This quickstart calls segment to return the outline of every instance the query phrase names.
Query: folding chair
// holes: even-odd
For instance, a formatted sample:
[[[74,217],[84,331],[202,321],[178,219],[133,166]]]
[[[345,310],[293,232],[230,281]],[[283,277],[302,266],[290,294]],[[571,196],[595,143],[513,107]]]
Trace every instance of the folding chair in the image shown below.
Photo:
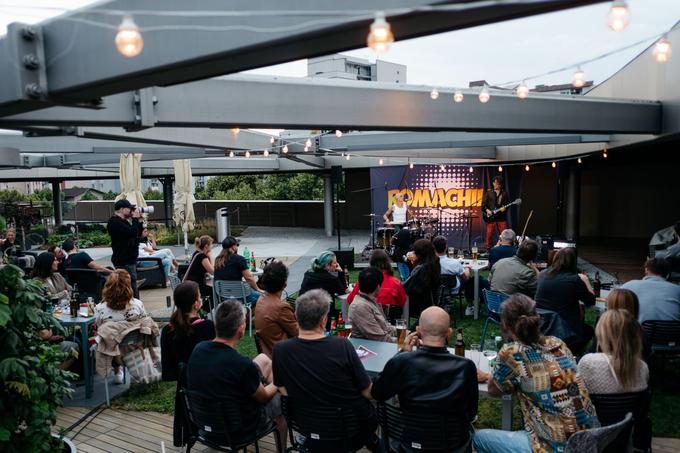
[[[229,299],[241,300],[242,303],[247,310],[249,315],[249,335],[252,336],[252,319],[253,319],[251,303],[247,301],[247,296],[250,292],[249,289],[244,282],[240,281],[215,280],[213,283],[213,306],[210,311],[214,311],[215,307],[222,301]]]

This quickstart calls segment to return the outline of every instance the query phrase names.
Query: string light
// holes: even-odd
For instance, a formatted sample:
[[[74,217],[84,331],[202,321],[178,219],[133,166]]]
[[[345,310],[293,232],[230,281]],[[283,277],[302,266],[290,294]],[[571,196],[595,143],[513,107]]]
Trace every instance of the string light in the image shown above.
[[[383,166],[382,165],[384,164],[384,160],[382,158],[380,159],[379,160],[379,165]]]
[[[577,69],[572,76],[572,86],[576,88],[582,88],[585,84],[586,80],[585,79],[585,74],[583,70],[579,67]]]
[[[350,159],[350,154],[348,154],[350,153],[346,154],[345,158],[348,162]]]
[[[264,157],[268,157],[269,156],[269,152],[266,148],[263,153]]]
[[[231,130],[234,135],[238,135],[240,132],[240,128],[236,127],[238,128],[232,128]]]
[[[456,104],[457,103],[463,102],[464,98],[464,97],[463,93],[459,90],[458,90],[454,92],[453,99]]]
[[[230,150],[229,156],[230,158],[234,158],[235,155],[233,149],[231,152]]]
[[[582,163],[582,159],[580,156],[577,160],[578,164],[581,164]]]
[[[608,18],[608,25],[611,30],[615,32],[621,32],[628,26],[629,22],[629,12],[627,2],[624,0],[614,0],[609,11]]]
[[[270,144],[273,144],[275,141],[275,139],[273,135],[271,138],[270,136]]]
[[[655,43],[654,48],[652,53],[658,63],[666,63],[670,58],[672,54],[672,46],[670,41],[665,36]]]
[[[143,48],[144,44],[139,28],[135,23],[132,16],[126,15],[123,18],[115,38],[115,44],[119,53],[126,57],[135,57],[140,54]]]
[[[606,158],[608,157],[607,148],[604,148],[603,151],[603,158],[607,159]]]
[[[503,167],[499,165],[498,167],[498,171],[501,172],[503,172]]]
[[[250,151],[246,151],[245,153],[245,157],[248,158],[252,157],[251,156],[251,155]]]
[[[530,168],[528,164],[526,165],[525,166],[525,171],[528,171],[526,172],[530,171]]]
[[[414,165],[411,161],[409,164],[409,168],[412,169],[414,168]]]
[[[518,98],[523,99],[527,98],[529,94],[529,89],[527,85],[523,82],[516,88],[516,94]]]
[[[304,152],[308,152],[309,148],[306,144],[303,149]]]
[[[338,138],[342,137],[343,133],[341,132],[343,131],[337,130],[335,132],[336,137]]]
[[[552,169],[553,168],[557,168],[555,167],[557,166],[555,161],[554,160],[551,164]]]
[[[286,144],[285,143],[282,149],[282,152],[285,154],[287,154],[289,151],[288,145]]]
[[[469,172],[472,173],[474,172],[472,171],[474,171],[472,166],[469,167]]]
[[[307,148],[311,147],[312,143],[310,138],[308,138],[305,142],[305,147]]]
[[[432,100],[437,100],[439,96],[439,93],[437,89],[435,88],[433,88],[430,93],[430,96]]]
[[[485,87],[480,91],[479,96],[479,101],[482,103],[487,103],[490,99],[491,96],[488,89]]]
[[[370,27],[370,31],[367,37],[367,46],[373,50],[377,54],[381,54],[387,52],[390,46],[394,41],[394,36],[391,30],[390,24],[386,21],[384,12],[379,11],[375,13],[374,20]]]

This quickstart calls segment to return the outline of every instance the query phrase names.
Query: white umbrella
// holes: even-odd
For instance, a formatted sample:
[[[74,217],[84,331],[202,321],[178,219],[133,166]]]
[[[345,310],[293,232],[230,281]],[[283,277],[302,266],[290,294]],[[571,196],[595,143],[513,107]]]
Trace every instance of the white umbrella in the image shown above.
[[[188,232],[194,228],[195,217],[193,205],[196,201],[193,194],[192,173],[189,159],[173,160],[175,177],[174,213],[173,218],[177,226],[181,227],[184,234],[185,253],[188,255]]]
[[[117,196],[115,200],[126,199],[132,204],[138,206],[148,206],[141,191],[141,160],[142,154],[129,153],[120,155],[120,172],[121,194]]]

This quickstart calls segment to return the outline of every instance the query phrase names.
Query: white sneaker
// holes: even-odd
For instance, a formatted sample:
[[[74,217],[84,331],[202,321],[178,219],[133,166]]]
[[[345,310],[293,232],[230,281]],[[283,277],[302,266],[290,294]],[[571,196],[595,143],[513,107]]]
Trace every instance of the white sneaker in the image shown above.
[[[465,316],[473,316],[474,314],[474,307],[472,306],[467,306],[465,312]]]
[[[124,382],[124,376],[122,367],[118,367],[118,368],[114,375],[114,384],[123,384]]]

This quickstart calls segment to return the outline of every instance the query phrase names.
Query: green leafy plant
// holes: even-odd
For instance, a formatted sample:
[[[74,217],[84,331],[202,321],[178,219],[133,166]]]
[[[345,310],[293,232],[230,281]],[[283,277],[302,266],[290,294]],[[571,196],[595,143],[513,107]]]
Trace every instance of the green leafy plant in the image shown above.
[[[37,334],[41,329],[50,328],[56,332],[62,331],[52,316],[41,310],[44,300],[42,283],[37,280],[23,280],[19,267],[7,265],[0,270],[0,451],[22,453],[61,451],[61,440],[51,437],[51,428],[56,421],[56,410],[62,403],[63,398],[73,392],[68,382],[76,379],[74,374],[60,369],[59,365],[67,357],[58,348],[39,338]]]

